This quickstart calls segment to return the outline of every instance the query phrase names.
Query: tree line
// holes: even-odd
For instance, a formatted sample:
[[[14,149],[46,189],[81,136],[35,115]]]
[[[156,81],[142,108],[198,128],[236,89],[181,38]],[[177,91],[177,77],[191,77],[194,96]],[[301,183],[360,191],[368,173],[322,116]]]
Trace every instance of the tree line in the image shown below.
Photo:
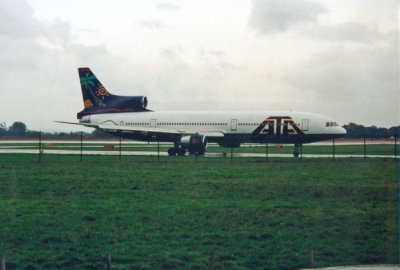
[[[345,137],[346,138],[365,138],[363,137],[370,139],[386,139],[394,137],[399,137],[400,131],[400,126],[394,126],[389,128],[385,128],[373,126],[365,127],[363,125],[359,125],[355,123],[349,123],[349,124],[342,126],[346,129],[347,133]]]
[[[394,137],[399,137],[400,133],[400,126],[396,126],[389,128],[385,128],[373,126],[365,127],[361,125],[354,123],[350,123],[343,126],[346,130],[348,134],[343,138],[361,138],[376,139],[386,139]],[[26,123],[21,122],[14,122],[8,129],[5,123],[0,123],[0,137],[23,137],[30,138],[37,137],[39,132],[27,129]],[[69,138],[77,138],[81,136],[81,132],[42,132],[42,137]],[[105,132],[99,130],[95,130],[90,133],[86,132],[82,132],[82,136],[85,138],[114,138],[116,137]]]
[[[37,138],[39,134],[39,131],[31,130],[28,129],[25,123],[21,122],[14,122],[8,129],[5,123],[0,123],[0,137],[16,137],[33,138]],[[81,134],[83,138],[114,138],[116,137],[100,130],[95,130],[91,133],[85,132],[79,132],[81,131],[75,132],[41,132],[41,136],[44,137],[61,138],[59,139],[66,138],[80,138]]]

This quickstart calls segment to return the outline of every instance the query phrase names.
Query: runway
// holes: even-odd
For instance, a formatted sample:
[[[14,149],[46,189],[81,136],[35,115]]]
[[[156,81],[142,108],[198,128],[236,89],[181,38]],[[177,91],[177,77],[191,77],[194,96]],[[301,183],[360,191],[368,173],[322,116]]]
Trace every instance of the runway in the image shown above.
[[[120,143],[125,148],[130,147],[129,151],[122,150],[121,156],[169,156],[165,150],[159,152],[155,151],[158,144],[153,142],[143,142],[128,140],[95,140],[83,140],[82,144],[84,147],[83,155],[96,155],[117,156],[121,153],[117,150]],[[42,153],[45,155],[80,155],[81,152],[79,148],[81,144],[81,140],[52,140],[46,139],[41,141],[40,145],[45,148]],[[0,140],[0,153],[7,154],[15,153],[26,154],[38,154],[39,141],[35,140]],[[243,153],[242,149],[240,153],[235,153],[235,149],[233,149],[233,158],[266,158],[266,154],[263,152],[254,153],[252,148],[265,147],[265,144],[254,144],[246,143],[241,146],[248,149],[248,153]],[[359,152],[355,154],[335,154],[334,158],[397,158],[389,152],[381,154],[368,154],[365,156]],[[353,146],[351,145],[359,146],[364,144],[364,140],[339,140],[334,142],[336,146]],[[226,148],[225,153],[221,152],[213,152],[209,147],[209,152],[206,152],[205,157],[225,157],[230,158],[230,149]],[[394,146],[394,140],[366,140],[367,145],[376,145],[381,144]],[[302,158],[333,158],[333,154],[331,153],[311,154],[303,154]],[[267,157],[274,158],[293,158],[292,153],[278,153],[269,153]],[[332,146],[333,141],[318,142],[304,145],[308,147],[317,146]],[[159,147],[172,147],[173,143],[159,143]],[[101,149],[105,146],[113,146],[115,149],[105,150]],[[277,144],[268,144],[269,148],[274,148]],[[218,145],[210,142],[211,148]],[[281,145],[285,148],[294,146],[291,145]],[[151,151],[145,151],[146,148],[152,148]],[[131,150],[137,148],[141,151]]]
[[[148,142],[128,140],[122,140],[121,144],[125,145],[128,144],[132,146],[139,145],[136,147],[143,147],[147,146],[152,147],[158,143],[154,142]],[[119,145],[119,140],[83,140],[83,144],[87,145],[88,144]],[[41,143],[44,144],[48,143],[55,144],[79,144],[82,142],[79,140],[42,140]],[[25,144],[29,143],[33,144],[38,143],[38,140],[0,140],[0,144]],[[335,145],[362,145],[365,143],[361,140],[335,140]],[[396,143],[392,140],[367,140],[366,143],[367,145],[386,144],[392,145]],[[323,142],[308,143],[303,145],[312,146],[321,146],[325,145],[329,146],[334,143],[331,141],[321,141]],[[265,146],[265,144],[245,143],[241,146],[256,147]],[[163,145],[174,145],[171,143],[160,142],[160,146]],[[213,143],[209,143],[210,146],[216,145],[218,144]],[[270,146],[281,145],[269,143]],[[285,146],[293,146],[290,144],[285,144]]]
[[[167,152],[163,151],[159,153],[155,151],[121,151],[122,156],[168,156]],[[44,155],[81,155],[81,150],[54,150],[46,149],[41,153]],[[5,153],[12,154],[10,153],[29,154],[39,154],[39,149],[6,149],[2,148],[4,149],[0,149],[0,154]],[[118,156],[120,153],[119,151],[98,151],[86,150],[82,152],[83,155],[97,155]],[[267,154],[263,153],[233,153],[233,158],[265,158]],[[303,158],[333,158],[333,154],[303,154]],[[212,158],[213,157],[230,157],[230,153],[206,152],[204,156]],[[334,158],[364,158],[364,155],[354,154],[335,154]],[[276,158],[293,158],[293,154],[282,154],[270,153],[267,157]],[[393,155],[366,155],[365,158],[397,158]]]

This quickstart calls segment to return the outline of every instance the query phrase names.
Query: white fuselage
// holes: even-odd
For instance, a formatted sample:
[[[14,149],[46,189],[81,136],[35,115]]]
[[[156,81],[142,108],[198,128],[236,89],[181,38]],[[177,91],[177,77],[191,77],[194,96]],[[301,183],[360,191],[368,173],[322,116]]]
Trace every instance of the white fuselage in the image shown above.
[[[307,142],[323,140],[342,136],[347,133],[343,128],[337,125],[334,120],[326,116],[312,113],[284,111],[242,112],[144,112],[126,113],[96,114],[82,117],[81,122],[85,123],[112,126],[117,130],[121,128],[132,128],[164,130],[173,130],[184,133],[191,133],[210,134],[209,137],[213,137],[212,133],[222,133],[228,136],[241,136],[244,142],[254,135],[263,136],[266,142],[271,141],[278,141],[284,143],[289,143],[293,142],[293,138],[299,138],[298,134],[307,137],[301,142]],[[266,127],[259,127],[264,122]],[[289,118],[291,123],[286,124]],[[296,126],[295,130],[292,126]],[[258,127],[260,130],[256,131]]]

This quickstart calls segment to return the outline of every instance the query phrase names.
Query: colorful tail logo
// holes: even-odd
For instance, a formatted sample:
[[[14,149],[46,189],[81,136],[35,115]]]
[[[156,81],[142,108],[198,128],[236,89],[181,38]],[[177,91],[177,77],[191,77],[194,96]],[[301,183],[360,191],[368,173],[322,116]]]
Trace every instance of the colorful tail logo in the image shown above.
[[[79,68],[79,74],[84,102],[85,108],[89,108],[97,106],[104,107],[108,106],[103,102],[104,98],[110,96],[110,95],[105,88],[92,72],[89,68]]]

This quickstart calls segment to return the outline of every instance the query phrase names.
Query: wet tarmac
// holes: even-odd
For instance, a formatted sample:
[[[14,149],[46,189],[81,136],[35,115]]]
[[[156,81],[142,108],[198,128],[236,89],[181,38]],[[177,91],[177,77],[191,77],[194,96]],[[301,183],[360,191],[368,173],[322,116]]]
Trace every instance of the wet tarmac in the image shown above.
[[[159,153],[155,151],[122,151],[121,154],[123,156],[158,156],[158,154],[161,156],[168,156],[167,152],[163,151]],[[80,155],[82,151],[78,150],[60,150],[46,149],[41,153],[44,154],[73,155]],[[36,149],[6,149],[2,148],[4,149],[0,149],[0,153],[10,153],[33,154],[38,154],[40,150]],[[121,153],[118,151],[100,151],[84,150],[82,155],[101,155],[116,156]],[[263,153],[233,153],[233,157],[240,158],[265,158],[267,154]],[[333,158],[332,154],[303,154],[303,158]],[[336,154],[334,158],[364,158],[364,156],[359,154]],[[206,152],[205,157],[230,157],[230,153],[226,153]],[[275,157],[280,158],[293,158],[293,154],[280,154],[272,153],[267,156],[273,158]],[[366,155],[365,157],[370,158],[395,158],[395,155]]]
[[[47,144],[51,145],[51,149],[47,148],[43,150],[42,154],[75,155],[80,155],[81,151],[76,149],[81,144],[80,140],[44,140],[40,143],[43,145]],[[9,153],[38,154],[38,142],[34,140],[0,140],[0,153]],[[86,150],[89,148],[97,148],[108,145],[119,146],[119,140],[84,140],[83,144],[85,148],[82,155],[106,155],[111,156],[120,154],[118,150]],[[126,151],[122,150],[121,155],[126,156],[168,156],[167,152],[163,151],[158,152],[156,151]],[[137,141],[125,140],[120,142],[124,147],[137,148],[152,148],[157,147],[157,143],[139,142]],[[233,158],[266,158],[266,153],[233,153]],[[230,157],[230,151],[227,147],[226,153],[218,152],[206,152],[205,157]],[[307,158],[333,158],[332,152],[325,154],[303,154],[302,157]],[[364,154],[335,154],[335,158],[364,158]],[[284,154],[278,153],[269,153],[267,157],[276,158],[293,158],[293,155],[289,153]],[[345,141],[335,142],[335,145],[359,145],[365,143],[358,140],[356,141]],[[367,158],[395,158],[395,155],[366,155]],[[367,141],[367,144],[394,144],[394,141]],[[320,142],[308,144],[309,146],[316,145],[332,145],[331,141]],[[256,147],[265,147],[265,144],[244,144],[244,146],[249,148]],[[171,147],[173,143],[160,143],[159,147]],[[293,145],[282,145],[285,147],[293,148]],[[274,147],[275,144],[269,144],[269,147]],[[68,148],[75,148],[75,150],[68,150]],[[210,146],[217,145],[212,143]]]
[[[158,143],[156,142],[149,142],[126,140],[122,140],[120,144],[128,144],[132,146],[143,147],[146,145],[152,147]],[[91,144],[114,145],[118,145],[120,140],[83,140],[83,144]],[[41,140],[42,144],[48,143],[55,144],[81,144],[80,140]],[[33,144],[38,143],[38,140],[0,140],[0,144],[24,144],[31,143]],[[356,140],[352,141],[351,140],[347,141],[335,141],[335,145],[362,145],[365,143],[361,140]],[[366,141],[366,145],[387,144],[391,145],[396,143],[393,141],[382,141],[378,140],[376,141],[371,140]],[[326,145],[330,146],[334,143],[331,141],[324,141],[322,142],[308,143],[303,145],[311,146],[316,145],[320,146],[322,145]],[[251,143],[246,143],[241,146],[254,147],[265,147],[265,144]],[[174,145],[171,143],[160,142],[160,146],[163,145]],[[293,144],[283,144],[284,147],[293,147]],[[269,144],[269,146],[282,145],[280,144]],[[216,146],[218,145],[214,143],[209,143],[210,146],[214,145]]]

